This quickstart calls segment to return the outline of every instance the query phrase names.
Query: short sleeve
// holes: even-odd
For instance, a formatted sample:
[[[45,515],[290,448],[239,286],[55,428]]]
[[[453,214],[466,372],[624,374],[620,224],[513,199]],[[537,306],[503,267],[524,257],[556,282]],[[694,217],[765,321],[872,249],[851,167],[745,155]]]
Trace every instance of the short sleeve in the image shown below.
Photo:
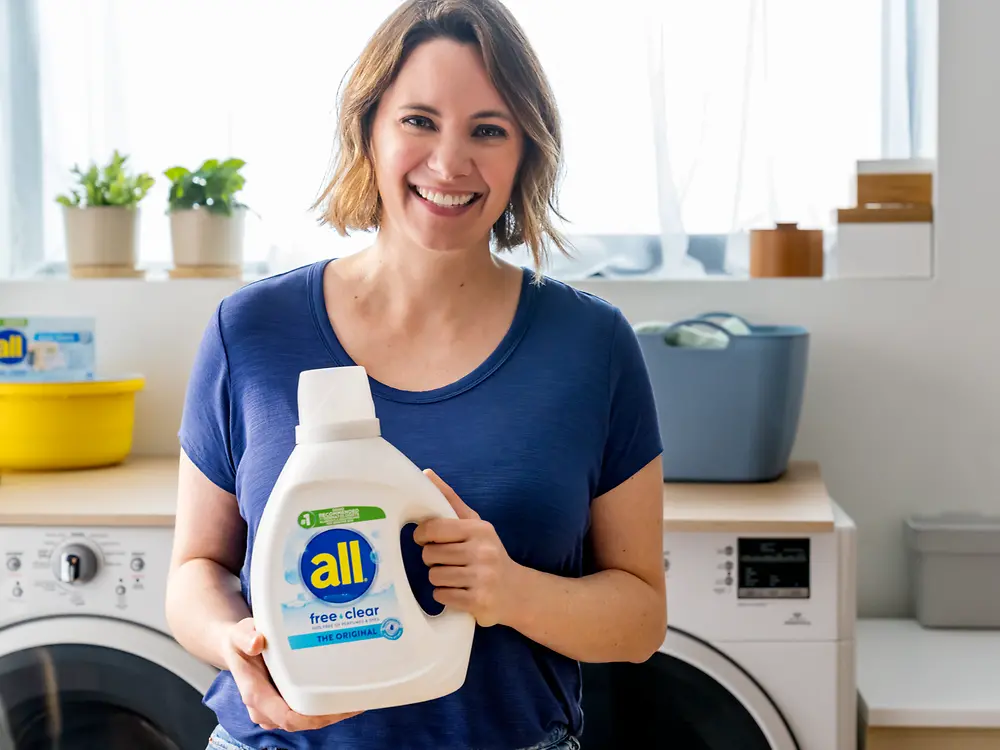
[[[235,494],[235,464],[233,459],[230,426],[231,403],[229,367],[221,326],[222,303],[221,302],[203,334],[188,381],[179,434],[180,446],[193,463],[215,484],[227,492]]]
[[[651,383],[638,340],[633,329],[620,311],[616,311],[615,324],[609,358],[609,385],[610,391],[609,424],[597,494],[602,495],[618,486],[662,453],[663,447]]]

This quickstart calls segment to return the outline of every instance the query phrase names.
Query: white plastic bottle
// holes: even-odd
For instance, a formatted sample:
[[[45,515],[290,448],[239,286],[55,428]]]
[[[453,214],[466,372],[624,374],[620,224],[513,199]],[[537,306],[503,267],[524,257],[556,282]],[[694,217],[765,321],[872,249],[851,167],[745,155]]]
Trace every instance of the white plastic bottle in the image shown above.
[[[421,470],[381,436],[366,373],[363,367],[340,367],[302,372],[298,384],[299,424],[296,429],[296,445],[277,480],[261,518],[254,543],[250,577],[251,602],[256,628],[267,640],[263,656],[277,689],[291,709],[308,716],[374,709],[425,701],[453,693],[465,682],[476,620],[470,614],[448,610],[431,617],[422,610],[410,588],[402,562],[400,532],[404,525],[434,517],[457,517],[447,500]]]

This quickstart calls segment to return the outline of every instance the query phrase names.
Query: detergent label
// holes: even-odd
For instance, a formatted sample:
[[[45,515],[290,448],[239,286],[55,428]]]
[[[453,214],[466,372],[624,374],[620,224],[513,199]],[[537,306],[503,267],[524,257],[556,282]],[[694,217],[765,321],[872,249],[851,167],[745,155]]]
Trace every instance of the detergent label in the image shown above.
[[[0,380],[25,382],[81,380],[93,379],[95,368],[94,321],[89,318],[0,318]]]
[[[285,580],[288,585],[288,599],[282,603],[282,619],[286,636],[292,649],[319,647],[380,638],[395,641],[403,635],[403,629],[392,581],[380,576],[381,561],[378,550],[380,544],[398,543],[398,532],[388,528],[383,509],[371,506],[349,506],[304,511],[298,515],[295,526],[290,529],[284,552]]]

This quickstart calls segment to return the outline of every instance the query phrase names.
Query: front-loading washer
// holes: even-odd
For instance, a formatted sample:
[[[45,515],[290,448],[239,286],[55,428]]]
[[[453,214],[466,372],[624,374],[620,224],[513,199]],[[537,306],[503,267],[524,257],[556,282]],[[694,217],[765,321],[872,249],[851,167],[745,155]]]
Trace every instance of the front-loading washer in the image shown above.
[[[186,652],[169,634],[165,616],[165,592],[172,540],[172,527],[100,527],[0,526],[0,750],[85,750],[127,748],[147,750],[203,750],[216,723],[215,716],[201,701],[218,671]]]
[[[583,664],[584,750],[616,750],[632,747],[696,750],[856,750],[857,700],[855,673],[856,577],[856,524],[834,503],[834,531],[803,533],[771,533],[765,528],[748,533],[705,531],[667,532],[664,537],[669,627],[664,644],[648,661],[640,664]]]

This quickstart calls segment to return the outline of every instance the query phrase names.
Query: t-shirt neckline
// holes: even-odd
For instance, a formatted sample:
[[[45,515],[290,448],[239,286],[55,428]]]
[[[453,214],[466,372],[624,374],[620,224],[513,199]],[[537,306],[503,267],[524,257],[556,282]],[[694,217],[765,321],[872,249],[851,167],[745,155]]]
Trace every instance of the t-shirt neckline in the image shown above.
[[[458,395],[476,386],[495,372],[513,352],[528,329],[537,292],[530,269],[523,268],[519,298],[514,317],[505,335],[487,358],[472,371],[455,382],[428,391],[406,391],[389,386],[369,376],[369,381],[373,396],[396,402],[409,403],[424,403],[444,400]],[[332,259],[313,264],[309,271],[308,283],[313,318],[322,339],[335,363],[341,366],[357,366],[354,361],[343,347],[332,326],[326,309],[323,282],[325,267]]]

